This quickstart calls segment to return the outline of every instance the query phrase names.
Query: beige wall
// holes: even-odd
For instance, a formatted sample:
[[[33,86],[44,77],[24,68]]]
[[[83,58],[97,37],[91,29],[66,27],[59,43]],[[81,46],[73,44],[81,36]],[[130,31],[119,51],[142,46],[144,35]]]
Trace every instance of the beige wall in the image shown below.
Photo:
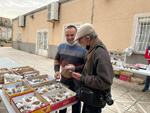
[[[133,26],[133,24],[134,14],[150,12],[150,6],[149,8],[150,0],[95,0],[95,2],[93,24],[96,30],[99,35],[99,38],[102,40],[109,50],[117,50],[115,49],[123,50],[131,45],[131,37]],[[18,29],[22,29],[22,41],[25,42],[36,43],[36,34],[37,30],[48,29],[49,31],[49,45],[59,45],[62,41],[63,25],[68,24],[80,23],[84,23],[91,22],[92,8],[92,6],[93,0],[73,0],[73,3],[72,1],[70,2],[62,3],[60,10],[60,21],[53,24],[49,22],[47,22],[47,11],[45,10],[39,12],[34,14],[34,19],[30,18],[30,16],[27,16],[26,20],[26,24],[25,28],[18,28],[18,24],[17,20],[13,21],[13,40],[16,41],[17,33]]]
[[[38,30],[47,30],[49,31],[51,23],[47,22],[47,10],[42,10],[44,11],[41,11],[37,13],[34,14],[34,18],[29,17],[32,15],[28,15],[26,18],[26,22],[25,27],[18,27],[18,20],[13,21],[13,40],[16,41],[17,41],[17,34],[18,30],[21,30],[22,32],[22,42],[36,43],[36,34]]]
[[[76,0],[76,2],[73,1],[65,3],[62,4],[60,10],[60,19],[59,23],[57,22],[55,22],[55,27],[52,31],[52,37],[56,37],[54,38],[50,38],[50,43],[48,44],[54,45],[58,45],[62,42],[63,30],[63,25],[68,24],[85,23],[90,22],[91,18],[92,5],[90,4],[92,4],[92,0]]]
[[[94,24],[93,25],[95,26],[96,30],[98,33],[100,38],[105,44],[109,50],[115,50],[120,49],[118,50],[123,50],[131,45],[131,37],[132,33],[133,25],[134,14],[150,12],[150,8],[148,4],[150,4],[150,0],[110,0],[95,0],[94,20]]]
[[[18,20],[14,20],[16,21],[13,21],[13,41],[17,41],[17,32],[19,29],[20,28],[16,26],[18,26]]]

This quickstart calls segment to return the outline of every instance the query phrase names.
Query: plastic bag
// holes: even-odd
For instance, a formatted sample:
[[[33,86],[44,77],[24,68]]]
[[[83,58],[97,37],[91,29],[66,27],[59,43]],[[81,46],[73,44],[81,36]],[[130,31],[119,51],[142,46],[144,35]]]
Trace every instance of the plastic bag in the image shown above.
[[[131,46],[125,49],[126,55],[130,57],[132,55],[133,51],[133,46]]]

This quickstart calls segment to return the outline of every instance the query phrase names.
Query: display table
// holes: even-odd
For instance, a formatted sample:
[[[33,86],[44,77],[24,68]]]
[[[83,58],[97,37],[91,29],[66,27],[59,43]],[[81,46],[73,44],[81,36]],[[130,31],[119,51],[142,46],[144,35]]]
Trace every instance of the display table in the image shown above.
[[[21,66],[10,59],[8,58],[0,58],[0,63],[1,61],[0,65],[0,68],[8,68],[8,69],[16,67],[20,67]],[[3,102],[8,112],[9,113],[16,113],[14,109],[10,104],[6,98],[3,92],[2,91],[2,84],[0,84],[0,95]],[[76,101],[74,102],[73,102],[67,105],[57,109],[49,113],[53,113],[68,107],[73,105],[77,103],[77,101]],[[52,76],[49,75],[49,78],[51,82],[53,82],[57,80]]]
[[[17,113],[15,111],[6,98],[3,93],[1,89],[0,90],[0,95],[5,106],[8,112],[9,113]],[[78,102],[73,102],[75,103],[72,103],[66,106],[56,110],[52,112],[49,113],[55,113],[56,112],[57,113],[57,111],[64,109],[77,103]]]
[[[0,58],[0,62],[1,62],[0,64],[0,68],[8,68],[9,69],[15,67],[19,67],[21,66],[12,60],[8,58]],[[3,93],[1,87],[2,89],[2,85],[0,83],[0,95],[3,102],[8,112],[9,113],[16,113],[13,108],[9,103]]]
[[[148,68],[147,70],[141,69],[138,70],[134,69],[129,69],[128,67],[128,69],[121,66],[120,67],[118,66],[113,66],[113,69],[116,70],[121,70],[129,72],[143,75],[148,76],[150,76],[150,70]]]
[[[3,93],[1,89],[0,90],[0,95],[3,102],[8,112],[9,113],[17,113],[15,111],[6,98]]]

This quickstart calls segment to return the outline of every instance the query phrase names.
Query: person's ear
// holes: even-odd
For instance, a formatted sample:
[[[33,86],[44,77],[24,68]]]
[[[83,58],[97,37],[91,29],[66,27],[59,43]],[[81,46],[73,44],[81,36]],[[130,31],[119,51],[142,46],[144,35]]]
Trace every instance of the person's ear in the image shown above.
[[[90,36],[86,36],[86,38],[89,42],[90,40]]]

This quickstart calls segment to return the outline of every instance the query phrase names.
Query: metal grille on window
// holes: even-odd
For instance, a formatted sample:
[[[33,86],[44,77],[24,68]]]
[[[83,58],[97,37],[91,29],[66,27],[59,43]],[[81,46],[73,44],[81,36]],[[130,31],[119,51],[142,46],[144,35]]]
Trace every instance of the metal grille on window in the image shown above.
[[[135,42],[134,47],[134,51],[135,53],[139,53],[144,54],[147,48],[150,44],[150,16],[146,16],[148,17],[139,17],[138,20],[136,31]]]
[[[21,41],[22,39],[22,33],[19,29],[17,36],[17,41]]]
[[[41,32],[38,32],[38,49],[41,49]]]
[[[44,50],[47,50],[47,39],[48,35],[47,37],[47,32],[44,32]]]

